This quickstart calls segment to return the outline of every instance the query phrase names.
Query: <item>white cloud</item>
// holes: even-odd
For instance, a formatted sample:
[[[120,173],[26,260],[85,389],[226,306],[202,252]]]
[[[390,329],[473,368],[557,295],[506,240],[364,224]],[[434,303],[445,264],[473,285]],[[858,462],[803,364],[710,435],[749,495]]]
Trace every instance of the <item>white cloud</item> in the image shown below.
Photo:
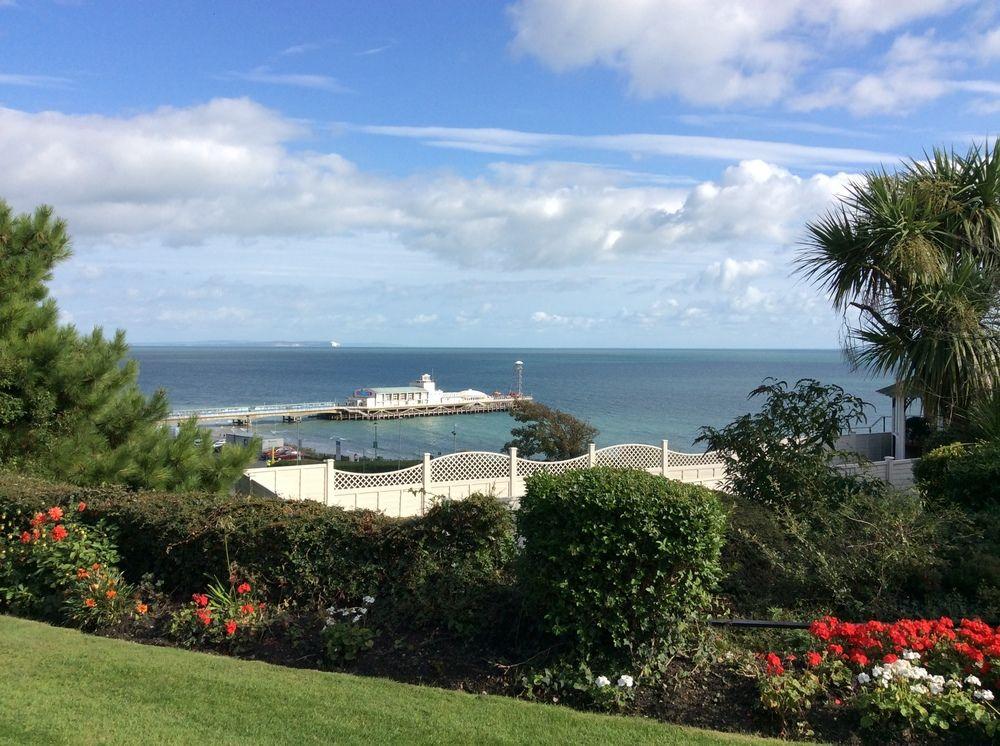
[[[460,128],[433,126],[368,125],[364,126],[343,125],[369,134],[416,139],[428,145],[463,149],[480,152],[520,155],[531,155],[553,150],[580,149],[610,151],[641,155],[669,157],[676,156],[727,161],[757,159],[785,165],[809,166],[819,164],[878,164],[898,161],[898,155],[862,149],[804,145],[787,142],[704,136],[664,134],[574,135],[532,132],[495,128]]]
[[[748,160],[725,169],[720,179],[691,187],[663,186],[647,176],[578,163],[494,163],[479,177],[420,173],[400,180],[367,173],[337,154],[298,150],[293,143],[310,134],[302,125],[248,100],[219,100],[187,108],[164,108],[126,118],[0,110],[0,193],[22,211],[42,202],[53,204],[77,236],[100,236],[103,241],[193,244],[219,237],[385,240],[387,236],[407,250],[428,252],[450,263],[484,269],[570,266],[601,262],[611,267],[624,257],[677,255],[729,242],[774,247],[793,242],[804,221],[826,208],[852,177],[847,174],[800,176],[762,160]]]
[[[808,63],[822,52],[844,46],[862,46],[871,34],[890,32],[917,20],[948,13],[964,4],[964,0],[906,0],[892,3],[885,0],[730,0],[726,2],[691,2],[687,0],[623,0],[615,3],[602,0],[520,0],[509,9],[515,26],[514,51],[535,57],[559,73],[596,65],[616,70],[626,77],[630,91],[639,96],[675,95],[694,103],[720,105],[741,102],[757,106],[777,102],[790,94]]]
[[[706,283],[718,286],[725,290],[729,290],[740,282],[764,274],[769,268],[768,262],[762,259],[755,259],[741,260],[728,257],[724,260],[714,262],[707,267],[702,274],[702,278]]]
[[[543,327],[549,326],[566,327],[581,330],[587,330],[592,328],[603,321],[594,317],[575,315],[567,315],[553,314],[543,311],[536,311],[531,316],[531,321],[537,325]]]
[[[230,72],[221,77],[229,79],[241,80],[249,82],[287,86],[327,91],[333,93],[348,93],[353,91],[332,77],[327,75],[304,73],[282,73],[273,71],[269,67],[263,66],[246,72]]]
[[[430,324],[438,320],[438,314],[428,314],[420,313],[408,319],[404,322],[410,325],[425,325]]]
[[[69,78],[55,76],[34,74],[0,73],[0,85],[41,88],[56,88],[65,86],[72,82]]]

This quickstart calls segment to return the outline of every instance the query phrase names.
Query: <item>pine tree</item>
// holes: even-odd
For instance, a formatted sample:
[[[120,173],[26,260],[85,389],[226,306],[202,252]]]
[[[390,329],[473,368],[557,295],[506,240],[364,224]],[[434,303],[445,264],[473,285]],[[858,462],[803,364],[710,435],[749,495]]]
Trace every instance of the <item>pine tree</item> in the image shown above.
[[[14,215],[8,204],[0,199],[0,468],[17,470],[83,485],[118,482],[139,489],[223,491],[230,486],[253,457],[253,448],[227,447],[215,455],[209,432],[199,429],[193,420],[183,423],[176,438],[160,422],[168,412],[168,401],[162,389],[147,398],[137,386],[138,363],[127,358],[128,349],[122,329],[109,339],[99,327],[84,336],[73,325],[59,324],[57,303],[47,293],[54,266],[71,255],[65,222],[53,218],[51,207],[40,207],[32,214]]]

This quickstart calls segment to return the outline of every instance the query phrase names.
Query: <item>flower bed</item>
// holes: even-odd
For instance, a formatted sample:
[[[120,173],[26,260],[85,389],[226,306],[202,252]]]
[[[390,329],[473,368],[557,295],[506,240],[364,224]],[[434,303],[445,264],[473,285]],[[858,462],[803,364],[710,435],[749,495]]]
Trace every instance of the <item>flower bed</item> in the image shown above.
[[[761,655],[761,702],[780,717],[785,728],[808,735],[810,717],[818,707],[842,708],[859,716],[862,727],[888,737],[918,738],[922,735],[954,732],[971,739],[992,737],[997,731],[1000,713],[993,704],[1000,681],[1000,630],[977,619],[903,619],[890,623],[879,621],[854,623],[827,617],[814,621],[808,630],[812,644],[807,650],[782,655],[772,652]]]

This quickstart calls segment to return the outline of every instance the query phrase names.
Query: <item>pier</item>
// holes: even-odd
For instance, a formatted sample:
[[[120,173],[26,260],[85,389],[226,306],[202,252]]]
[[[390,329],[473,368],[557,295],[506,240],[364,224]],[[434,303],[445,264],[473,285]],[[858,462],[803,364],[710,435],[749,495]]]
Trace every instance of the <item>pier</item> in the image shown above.
[[[271,404],[176,410],[162,421],[168,424],[178,423],[193,417],[204,423],[231,423],[237,425],[248,425],[254,421],[271,419],[294,422],[307,418],[334,420],[367,420],[400,419],[427,416],[456,415],[509,411],[518,401],[532,401],[531,396],[501,396],[476,400],[451,403],[419,403],[375,408],[342,404],[333,401],[286,404]]]

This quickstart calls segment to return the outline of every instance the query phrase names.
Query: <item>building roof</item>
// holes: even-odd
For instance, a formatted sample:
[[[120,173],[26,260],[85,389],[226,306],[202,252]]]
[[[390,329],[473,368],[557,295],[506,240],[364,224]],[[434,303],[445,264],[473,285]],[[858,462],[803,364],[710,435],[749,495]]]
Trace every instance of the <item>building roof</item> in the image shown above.
[[[371,391],[376,394],[412,393],[422,392],[426,392],[425,388],[414,386],[402,386],[398,387],[367,387],[367,390]]]

